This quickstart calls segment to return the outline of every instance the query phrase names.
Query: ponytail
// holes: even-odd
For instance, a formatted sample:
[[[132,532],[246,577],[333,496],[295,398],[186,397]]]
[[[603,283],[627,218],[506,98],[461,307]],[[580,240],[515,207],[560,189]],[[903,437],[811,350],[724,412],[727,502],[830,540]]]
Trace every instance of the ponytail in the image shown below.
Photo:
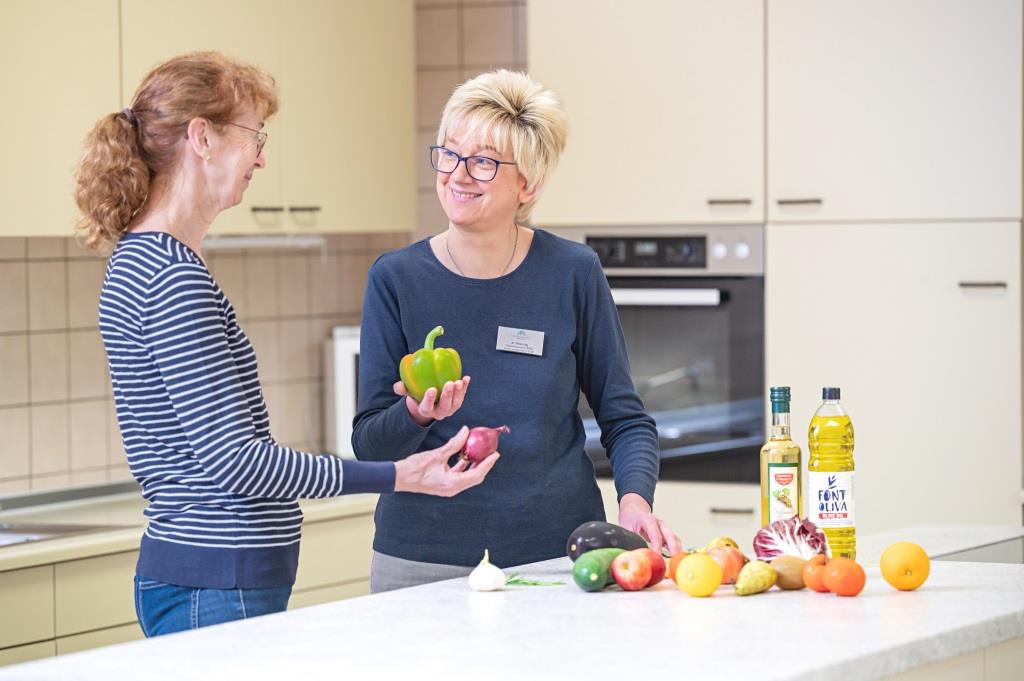
[[[141,154],[138,141],[138,125],[129,109],[124,112],[106,115],[96,123],[86,138],[84,153],[75,174],[75,199],[81,214],[77,225],[79,241],[87,248],[102,254],[109,254],[122,236],[134,215],[145,203],[150,187],[151,171]]]

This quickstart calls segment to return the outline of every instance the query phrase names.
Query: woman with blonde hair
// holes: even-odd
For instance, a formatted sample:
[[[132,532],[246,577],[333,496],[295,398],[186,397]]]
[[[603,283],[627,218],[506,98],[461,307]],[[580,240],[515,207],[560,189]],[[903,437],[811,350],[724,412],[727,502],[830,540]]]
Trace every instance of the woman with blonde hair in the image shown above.
[[[500,70],[479,75],[458,87],[444,108],[436,144],[429,148],[438,197],[450,223],[445,232],[380,257],[370,270],[363,313],[358,408],[352,440],[357,458],[377,460],[441,443],[464,424],[509,425],[512,432],[501,437],[503,461],[491,474],[487,488],[476,488],[443,506],[422,495],[382,497],[377,507],[371,589],[375,592],[466,574],[487,550],[498,565],[515,565],[563,556],[568,535],[580,523],[605,517],[592,463],[584,451],[585,433],[577,407],[581,390],[586,395],[602,430],[602,441],[610,456],[619,500],[619,523],[644,535],[655,549],[679,550],[679,539],[651,512],[659,458],[656,430],[631,382],[624,339],[609,286],[594,251],[526,224],[544,181],[555,167],[566,140],[566,118],[555,96],[525,74]],[[427,392],[419,403],[393,380],[401,356],[421,346],[428,331],[439,324],[445,328],[444,342],[460,351],[469,375]]]
[[[202,243],[216,215],[240,201],[255,172],[265,167],[263,123],[278,109],[273,79],[257,69],[213,52],[182,55],[155,68],[144,79],[128,108],[102,118],[90,132],[76,177],[83,243],[110,256],[100,298],[99,325],[108,358],[119,426],[131,471],[149,503],[135,579],[135,601],[142,632],[152,636],[285,610],[296,575],[302,517],[297,499],[367,492],[407,492],[451,496],[482,482],[497,457],[493,456],[472,470],[446,463],[467,439],[465,428],[435,449],[382,465],[294,451],[273,441],[252,346],[237,322],[235,311],[202,259]]]

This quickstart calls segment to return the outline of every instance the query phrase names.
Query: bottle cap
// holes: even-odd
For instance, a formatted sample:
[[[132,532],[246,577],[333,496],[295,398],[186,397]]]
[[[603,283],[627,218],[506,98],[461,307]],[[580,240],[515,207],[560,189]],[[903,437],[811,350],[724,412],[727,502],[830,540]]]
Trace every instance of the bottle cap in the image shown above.
[[[773,413],[788,413],[790,408],[790,386],[772,386],[770,389],[770,399]]]
[[[822,398],[825,400],[840,400],[840,387],[823,387],[822,392]]]

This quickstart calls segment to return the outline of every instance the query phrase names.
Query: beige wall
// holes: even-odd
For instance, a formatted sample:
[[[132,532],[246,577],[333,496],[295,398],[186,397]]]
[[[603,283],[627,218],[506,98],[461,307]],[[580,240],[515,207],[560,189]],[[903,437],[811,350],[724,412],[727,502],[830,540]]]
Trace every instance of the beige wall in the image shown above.
[[[97,327],[97,303],[105,262],[79,249],[71,238],[0,238],[0,459],[0,494],[127,479],[128,473],[116,423],[105,357]],[[316,452],[323,446],[321,345],[334,325],[358,323],[367,269],[379,253],[407,244],[408,233],[368,236],[329,236],[324,251],[258,250],[207,253],[212,272],[236,308],[242,325],[255,346],[274,437],[284,444]],[[441,108],[454,87],[472,75],[498,66],[525,69],[525,0],[418,1],[416,16],[417,62],[417,167],[419,171],[419,237],[445,229],[446,220],[438,205],[425,148],[433,142]]]

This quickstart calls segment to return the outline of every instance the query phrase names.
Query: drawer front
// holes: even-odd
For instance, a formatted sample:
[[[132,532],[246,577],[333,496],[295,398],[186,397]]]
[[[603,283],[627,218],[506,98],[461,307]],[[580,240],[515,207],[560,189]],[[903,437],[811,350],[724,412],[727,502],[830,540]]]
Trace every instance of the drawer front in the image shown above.
[[[0,573],[0,600],[3,604],[2,613],[0,617],[0,649],[54,638],[54,570],[52,565],[41,566],[9,571]]]
[[[130,624],[60,638],[56,640],[57,654],[62,655],[130,641],[143,639],[144,635],[137,623]]]
[[[370,594],[369,579],[304,591],[292,595],[289,602],[289,610],[291,610],[368,595]]]
[[[60,563],[55,566],[56,633],[58,637],[134,623],[136,619],[134,600],[133,579],[138,553],[134,551]]]
[[[41,659],[52,657],[56,655],[56,649],[54,640],[52,640],[0,650],[0,667],[28,662]]]
[[[374,527],[372,514],[364,515],[308,524],[303,527],[298,571],[294,590],[299,591],[335,584],[369,578]]]

